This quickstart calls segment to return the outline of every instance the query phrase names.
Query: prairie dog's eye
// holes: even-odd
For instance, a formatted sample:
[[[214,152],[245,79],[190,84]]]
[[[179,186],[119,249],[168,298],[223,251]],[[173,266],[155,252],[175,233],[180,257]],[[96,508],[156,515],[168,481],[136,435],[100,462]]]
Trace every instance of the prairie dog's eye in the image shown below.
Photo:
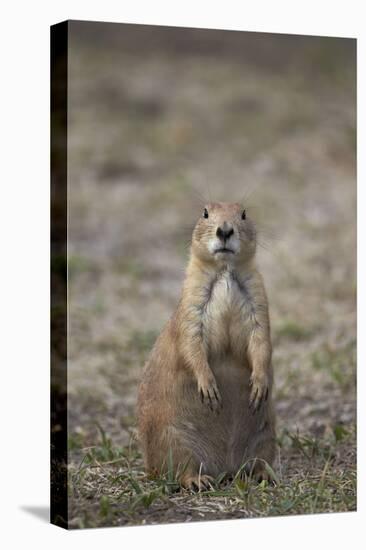
[[[244,209],[242,213],[241,219],[242,218],[244,221],[246,218],[246,210]]]
[[[209,216],[207,208],[205,208],[203,212],[203,216],[204,218],[208,218]]]

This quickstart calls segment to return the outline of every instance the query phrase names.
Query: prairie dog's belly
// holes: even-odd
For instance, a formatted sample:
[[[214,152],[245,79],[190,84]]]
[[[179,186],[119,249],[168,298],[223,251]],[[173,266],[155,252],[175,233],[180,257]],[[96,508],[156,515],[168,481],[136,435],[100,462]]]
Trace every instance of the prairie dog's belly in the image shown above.
[[[197,398],[195,385],[191,386],[189,392],[190,407],[185,410],[184,416],[180,418],[178,428],[184,443],[192,450],[197,461],[203,464],[205,469],[212,475],[217,475],[222,472],[235,473],[243,462],[251,433],[255,433],[257,420],[249,411],[249,381],[250,373],[244,364],[239,363],[238,359],[230,355],[225,355],[210,362],[210,366],[215,376],[222,399],[223,408],[218,415],[214,413],[207,407],[202,409],[202,402]]]
[[[209,361],[209,365],[217,380],[224,383],[235,386],[247,385],[249,383],[250,371],[245,360],[243,361],[230,353],[214,357]]]
[[[249,388],[250,376],[250,371],[245,362],[229,354],[225,356],[220,356],[210,361],[210,367],[215,376],[223,401],[227,408],[235,414],[244,407],[248,407],[250,387]]]

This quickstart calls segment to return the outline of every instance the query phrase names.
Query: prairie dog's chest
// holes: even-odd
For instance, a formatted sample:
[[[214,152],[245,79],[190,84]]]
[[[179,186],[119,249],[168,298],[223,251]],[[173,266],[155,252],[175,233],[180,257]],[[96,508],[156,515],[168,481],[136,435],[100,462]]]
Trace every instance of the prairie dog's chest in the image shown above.
[[[251,318],[250,314],[252,307],[252,300],[248,289],[242,284],[229,272],[225,273],[215,281],[212,287],[210,298],[207,303],[203,317],[204,338],[210,351],[222,353],[229,351],[234,351],[246,341],[245,337],[249,330],[251,325]]]
[[[212,286],[211,295],[207,305],[207,311],[209,319],[218,321],[222,319],[227,319],[240,311],[243,306],[243,295],[237,283],[229,272],[223,275],[214,282]]]

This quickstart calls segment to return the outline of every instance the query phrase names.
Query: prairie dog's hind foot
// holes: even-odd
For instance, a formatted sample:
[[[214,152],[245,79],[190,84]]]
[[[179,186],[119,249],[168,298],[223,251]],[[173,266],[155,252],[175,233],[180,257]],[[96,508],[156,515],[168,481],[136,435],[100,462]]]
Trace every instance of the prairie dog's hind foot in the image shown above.
[[[214,480],[212,476],[206,475],[200,475],[199,473],[195,474],[191,473],[187,473],[181,478],[180,483],[183,488],[193,491],[209,490],[212,488],[212,484]]]
[[[271,468],[266,469],[266,463],[262,460],[254,459],[244,470],[243,474],[258,483],[265,481],[270,484],[277,484],[277,479],[274,471],[271,475]]]

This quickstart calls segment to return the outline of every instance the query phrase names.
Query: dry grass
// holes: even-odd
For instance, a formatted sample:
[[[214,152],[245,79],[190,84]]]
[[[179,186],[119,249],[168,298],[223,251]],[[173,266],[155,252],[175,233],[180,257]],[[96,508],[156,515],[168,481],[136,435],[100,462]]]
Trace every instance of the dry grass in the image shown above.
[[[269,35],[258,51],[247,40],[242,55],[197,53],[182,55],[175,49],[123,49],[115,36],[99,40],[98,47],[76,28],[71,32],[69,110],[69,303],[69,523],[72,528],[353,510],[356,506],[356,401],[355,98],[353,47],[343,41],[303,41],[285,46]],[[243,200],[248,213],[258,221],[259,237],[258,261],[268,289],[274,346],[275,394],[280,455],[277,486],[257,485],[246,479],[216,483],[211,493],[176,492],[175,479],[146,480],[140,455],[134,444],[136,390],[142,367],[157,334],[175,307],[182,282],[191,225],[201,209],[200,194],[218,199]]]
[[[327,512],[338,512],[355,510],[356,472],[355,468],[354,433],[339,425],[327,437],[317,438],[283,431],[279,440],[280,456],[276,481],[272,485],[264,481],[259,484],[239,472],[233,479],[227,480],[223,472],[212,484],[211,489],[196,493],[180,489],[172,473],[163,478],[149,479],[144,473],[140,454],[133,445],[126,448],[113,447],[111,441],[102,430],[100,444],[80,451],[84,454],[79,464],[73,463],[69,470],[71,510],[70,528],[77,528],[116,525],[154,524],[218,519],[260,517]]]

